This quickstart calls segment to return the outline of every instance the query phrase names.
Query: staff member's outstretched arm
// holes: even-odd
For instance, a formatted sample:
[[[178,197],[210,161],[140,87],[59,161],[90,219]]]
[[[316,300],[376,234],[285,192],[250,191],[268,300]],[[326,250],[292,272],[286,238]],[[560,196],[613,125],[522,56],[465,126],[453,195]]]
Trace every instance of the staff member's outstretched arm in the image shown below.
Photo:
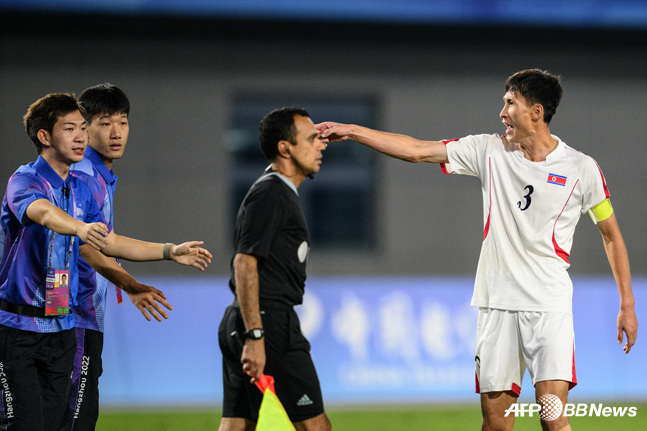
[[[204,241],[192,241],[183,243],[179,245],[156,243],[141,241],[119,235],[113,231],[105,237],[106,245],[100,252],[83,247],[81,251],[84,258],[95,270],[128,293],[130,299],[148,321],[150,318],[149,313],[158,321],[162,320],[161,316],[166,319],[168,315],[159,305],[159,303],[171,311],[172,307],[167,301],[163,292],[153,287],[139,283],[109,256],[134,261],[152,261],[168,259],[180,264],[193,267],[202,271],[211,263],[212,254],[201,246]]]
[[[119,235],[112,231],[106,238],[107,245],[100,251],[109,256],[116,257],[127,260],[141,262],[162,260],[165,258],[164,251],[165,244],[142,241]],[[205,242],[202,241],[190,241],[179,245],[171,244],[168,251],[170,260],[183,265],[192,266],[202,271],[206,268],[211,261],[212,256],[210,252],[200,246]]]
[[[125,291],[129,296],[129,298],[147,320],[151,320],[150,314],[159,322],[169,317],[160,304],[172,311],[172,306],[166,301],[166,297],[162,291],[151,286],[140,283],[116,262],[115,259],[109,257],[98,251],[93,249],[86,244],[80,247],[80,252],[84,259],[100,274],[111,282]]]

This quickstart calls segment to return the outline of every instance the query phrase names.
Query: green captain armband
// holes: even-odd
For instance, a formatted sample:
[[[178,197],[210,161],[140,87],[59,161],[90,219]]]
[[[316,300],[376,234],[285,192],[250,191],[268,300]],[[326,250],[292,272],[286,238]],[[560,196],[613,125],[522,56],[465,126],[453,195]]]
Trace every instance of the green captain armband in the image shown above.
[[[597,224],[597,223],[605,220],[611,216],[613,212],[613,208],[611,204],[609,199],[607,198],[599,204],[595,206],[589,210],[589,214],[594,223]]]

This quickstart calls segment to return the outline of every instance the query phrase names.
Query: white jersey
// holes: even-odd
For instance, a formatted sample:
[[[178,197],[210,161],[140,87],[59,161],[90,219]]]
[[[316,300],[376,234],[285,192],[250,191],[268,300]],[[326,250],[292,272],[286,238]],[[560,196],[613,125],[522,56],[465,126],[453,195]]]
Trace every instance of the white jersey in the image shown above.
[[[499,134],[471,136],[446,142],[449,163],[441,166],[446,174],[456,173],[475,176],[481,178],[484,213],[484,237],[475,282],[472,306],[521,311],[546,311],[572,313],[572,283],[566,271],[570,265],[568,260],[576,225],[581,215],[609,197],[603,174],[592,158],[569,147],[557,137],[558,147],[542,162],[532,162],[526,159],[516,145],[503,142]]]

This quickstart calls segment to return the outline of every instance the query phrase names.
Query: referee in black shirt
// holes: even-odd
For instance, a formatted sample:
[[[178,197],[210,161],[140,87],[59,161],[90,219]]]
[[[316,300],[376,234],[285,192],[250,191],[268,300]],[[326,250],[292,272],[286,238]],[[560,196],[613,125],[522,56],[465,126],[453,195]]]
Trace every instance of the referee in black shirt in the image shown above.
[[[281,108],[271,112],[262,119],[260,126],[260,147],[271,164],[263,175],[251,186],[238,211],[229,286],[235,296],[234,301],[226,310],[219,328],[219,342],[223,357],[223,384],[224,388],[223,411],[219,431],[254,430],[263,393],[253,384],[264,373],[274,377],[276,393],[297,430],[331,430],[331,425],[324,411],[320,385],[310,353],[310,344],[302,333],[294,306],[302,303],[306,276],[306,262],[309,251],[309,232],[301,206],[297,189],[304,180],[319,172],[322,161],[322,153],[326,148],[306,110],[295,108]]]

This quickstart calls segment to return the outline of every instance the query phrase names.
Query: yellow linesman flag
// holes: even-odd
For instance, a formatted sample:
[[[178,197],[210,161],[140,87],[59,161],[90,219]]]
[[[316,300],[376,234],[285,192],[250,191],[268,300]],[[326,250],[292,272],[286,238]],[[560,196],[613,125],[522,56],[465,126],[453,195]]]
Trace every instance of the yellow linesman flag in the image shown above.
[[[257,387],[263,392],[263,397],[260,408],[256,431],[296,431],[279,399],[276,395],[274,387],[274,379],[272,376],[262,375],[260,380],[256,382]]]

